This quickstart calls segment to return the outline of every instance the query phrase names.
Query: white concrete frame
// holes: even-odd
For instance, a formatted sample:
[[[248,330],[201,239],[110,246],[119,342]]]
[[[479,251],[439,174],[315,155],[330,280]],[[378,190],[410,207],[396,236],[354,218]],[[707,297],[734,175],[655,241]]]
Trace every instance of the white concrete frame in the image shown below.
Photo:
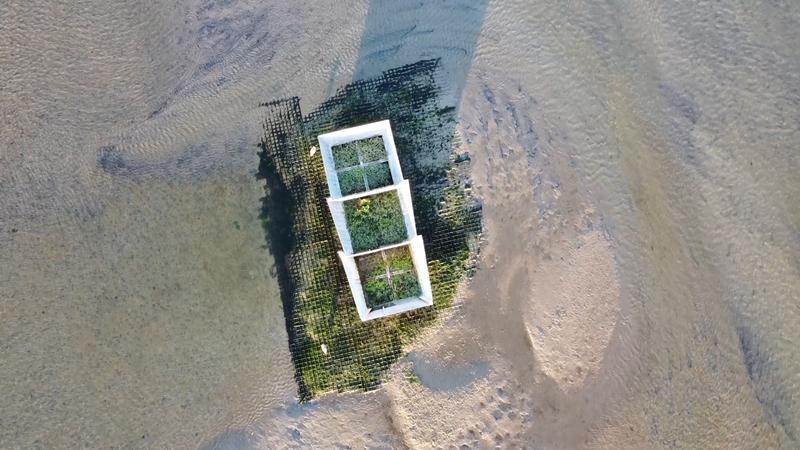
[[[334,221],[335,226],[344,251],[348,254],[353,254],[352,241],[346,221],[345,204],[349,201],[371,196],[386,192],[397,192],[406,230],[406,242],[417,235],[409,184],[408,180],[404,180],[396,185],[391,185],[376,189],[338,198],[339,199],[328,198],[327,202]]]
[[[423,239],[417,234],[409,183],[403,178],[389,120],[385,120],[320,135],[318,139],[329,189],[331,196],[327,200],[343,250],[338,252],[344,268],[354,299],[360,319],[365,321],[401,313],[423,307],[432,306],[432,290]],[[398,300],[389,306],[373,310],[367,307],[356,261],[357,257],[401,246],[409,247],[421,292],[421,296]],[[396,192],[399,198],[408,239],[402,242],[359,253],[353,253],[351,236],[347,227],[343,204],[347,201],[391,191]],[[391,185],[342,197],[331,147],[338,145],[375,136],[382,136],[393,181]]]
[[[402,174],[389,120],[384,120],[320,135],[318,137],[320,148],[331,198],[337,199],[342,197],[332,151],[332,147],[338,145],[354,141],[378,136],[382,137],[387,154],[387,159],[394,184],[400,184],[403,180]]]
[[[353,295],[360,319],[364,321],[385,317],[419,308],[433,306],[432,292],[424,245],[421,236],[417,235],[412,239],[398,244],[382,247],[376,250],[349,255],[342,251],[338,252],[346,273],[349,285]],[[367,307],[365,298],[357,265],[355,258],[402,246],[409,246],[417,278],[421,291],[421,295],[417,297],[411,297],[404,299],[399,299],[389,306],[377,309],[371,309]]]

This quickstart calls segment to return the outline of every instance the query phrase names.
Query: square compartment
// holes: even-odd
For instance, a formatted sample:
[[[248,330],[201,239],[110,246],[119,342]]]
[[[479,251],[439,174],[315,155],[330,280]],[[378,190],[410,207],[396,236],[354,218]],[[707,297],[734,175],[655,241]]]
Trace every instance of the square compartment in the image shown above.
[[[404,245],[356,257],[356,261],[367,307],[371,309],[375,309],[387,306],[401,300],[419,297],[421,293],[420,285],[416,273],[409,245]]]
[[[387,160],[387,155],[381,135],[353,141],[331,147],[332,155],[341,195],[345,196],[390,185],[393,183],[391,169]]]
[[[369,190],[380,188],[392,184],[392,177],[390,168],[388,162],[382,162],[372,163],[363,166],[365,176],[368,189]]]
[[[417,236],[408,242],[357,255],[348,255],[343,252],[339,253],[361,321],[388,316],[432,305],[432,293],[424,246],[421,236]]]
[[[343,195],[348,195],[366,191],[366,187],[363,168],[359,166],[337,171],[337,175],[340,188]]]
[[[335,199],[365,191],[401,183],[403,179],[389,120],[382,121],[326,133],[318,136],[320,148],[331,198]],[[357,186],[355,174],[347,175],[346,171],[359,166],[365,175],[363,189]]]
[[[409,184],[405,179],[399,185],[391,185],[366,192],[358,193],[336,199],[328,197],[327,201],[342,248],[348,254],[362,253],[407,240],[417,235]],[[397,204],[399,200],[400,218],[398,218]]]
[[[366,163],[378,161],[387,161],[387,152],[384,145],[383,136],[376,136],[352,142],[351,144],[355,144],[359,154],[361,162]]]
[[[343,144],[332,147],[332,152],[335,168],[338,170],[360,165],[360,161],[357,147],[352,145],[352,143]]]
[[[394,191],[388,191],[345,201],[344,208],[346,223],[349,232],[353,252],[357,253],[371,250],[405,241],[409,238],[398,193]]]

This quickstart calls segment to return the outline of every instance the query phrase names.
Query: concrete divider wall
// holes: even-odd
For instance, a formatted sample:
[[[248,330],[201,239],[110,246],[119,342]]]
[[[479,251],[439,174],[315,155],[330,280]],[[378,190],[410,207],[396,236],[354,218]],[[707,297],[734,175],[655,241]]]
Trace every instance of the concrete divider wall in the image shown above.
[[[338,253],[343,265],[350,289],[353,295],[359,316],[362,321],[368,320],[367,318],[370,311],[367,306],[358,270],[355,259],[352,255],[348,255],[341,251]]]
[[[421,290],[420,300],[426,303],[426,307],[433,304],[432,288],[430,280],[429,270],[427,264],[426,253],[422,236],[417,235],[412,240],[410,244],[411,256],[420,286]]]
[[[347,227],[345,210],[343,201],[330,198],[327,199],[328,206],[333,218],[334,224],[344,252],[348,254],[353,254],[352,243],[349,231]]]

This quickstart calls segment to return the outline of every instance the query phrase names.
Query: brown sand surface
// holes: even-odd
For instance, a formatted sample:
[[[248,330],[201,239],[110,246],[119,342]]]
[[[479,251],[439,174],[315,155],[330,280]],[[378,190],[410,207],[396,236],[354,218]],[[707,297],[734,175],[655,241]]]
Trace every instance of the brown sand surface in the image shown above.
[[[0,386],[0,448],[555,448],[797,448],[800,437],[800,202],[800,52],[800,10],[793,2],[594,2],[590,1],[288,2],[185,0],[160,4],[87,0],[64,2],[11,0],[0,4]],[[298,94],[306,111],[355,78],[432,56],[442,58],[443,103],[458,107],[457,141],[471,156],[473,189],[484,205],[485,232],[478,271],[453,308],[410,349],[377,392],[333,395],[297,406],[283,315],[258,213],[263,187],[255,178],[261,101]]]

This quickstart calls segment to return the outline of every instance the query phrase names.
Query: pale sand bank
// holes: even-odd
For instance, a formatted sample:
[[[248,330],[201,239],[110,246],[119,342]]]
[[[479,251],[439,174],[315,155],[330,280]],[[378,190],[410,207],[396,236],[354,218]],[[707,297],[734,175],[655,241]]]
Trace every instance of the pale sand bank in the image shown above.
[[[652,5],[633,1],[612,5],[589,2],[442,2],[435,7],[400,1],[389,9],[360,2],[223,2],[184,0],[168,7],[143,7],[88,0],[65,6],[47,2],[5,2],[0,8],[0,63],[4,95],[0,96],[0,344],[0,382],[6,401],[0,424],[0,448],[128,447],[329,448],[336,446],[399,448],[483,447],[590,448],[795,448],[800,431],[799,264],[800,130],[798,7],[791,3]],[[260,101],[299,94],[307,110],[359,75],[430,57],[443,57],[443,85],[459,109],[458,140],[472,155],[474,190],[484,202],[486,236],[481,265],[458,310],[429,331],[378,392],[327,397],[298,407],[280,304],[258,215],[261,186],[254,178]]]

